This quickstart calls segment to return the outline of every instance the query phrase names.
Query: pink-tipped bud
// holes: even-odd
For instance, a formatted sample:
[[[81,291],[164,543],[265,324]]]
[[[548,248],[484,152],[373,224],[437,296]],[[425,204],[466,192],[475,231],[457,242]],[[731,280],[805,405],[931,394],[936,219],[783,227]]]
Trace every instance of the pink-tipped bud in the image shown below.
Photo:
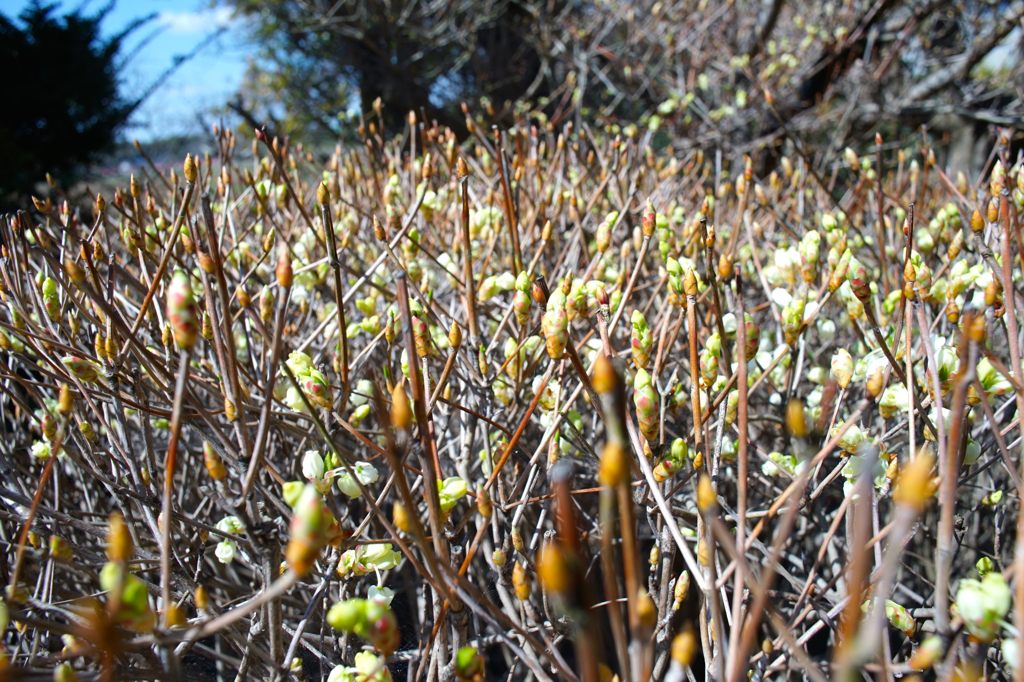
[[[644,237],[649,238],[653,236],[656,225],[656,213],[652,201],[648,199],[642,218],[642,232]]]
[[[171,325],[176,343],[182,350],[189,350],[195,345],[199,331],[200,322],[197,308],[188,275],[180,269],[174,272],[171,283],[166,293],[167,303],[166,316]]]

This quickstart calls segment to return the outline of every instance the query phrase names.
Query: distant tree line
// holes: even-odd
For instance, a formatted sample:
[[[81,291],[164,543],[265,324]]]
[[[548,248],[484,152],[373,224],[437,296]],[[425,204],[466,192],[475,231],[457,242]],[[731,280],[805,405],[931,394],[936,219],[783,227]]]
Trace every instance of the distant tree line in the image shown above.
[[[483,123],[511,124],[518,113],[529,112],[535,122],[651,123],[670,138],[697,139],[740,151],[767,135],[781,135],[783,125],[833,155],[849,139],[931,122],[954,131],[973,126],[1024,124],[1019,45],[1001,69],[984,69],[982,62],[1022,21],[1024,2],[870,0],[787,2],[783,0],[738,0],[729,3],[704,0],[613,2],[606,0],[224,0],[250,22],[262,52],[233,108],[253,121],[268,120],[293,132],[313,130],[336,136],[354,128],[344,114],[359,100],[363,111],[380,98],[387,127],[399,130],[411,109],[466,133],[461,103],[467,101]],[[774,104],[766,102],[764,90],[772,91]]]

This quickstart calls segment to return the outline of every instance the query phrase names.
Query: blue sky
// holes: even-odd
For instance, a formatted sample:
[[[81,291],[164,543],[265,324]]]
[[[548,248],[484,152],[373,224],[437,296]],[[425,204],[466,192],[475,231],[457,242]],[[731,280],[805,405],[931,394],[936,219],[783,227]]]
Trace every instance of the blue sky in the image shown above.
[[[187,53],[221,26],[227,26],[227,32],[206,47],[194,58],[181,66],[139,109],[125,133],[127,138],[137,137],[142,141],[171,135],[196,132],[214,120],[209,111],[224,104],[238,89],[254,48],[244,40],[244,32],[225,7],[212,7],[210,0],[119,0],[101,25],[105,36],[117,33],[137,18],[156,13],[157,18],[130,36],[124,47],[123,54],[130,54],[145,40],[150,39],[128,64],[123,74],[122,91],[129,98],[141,94],[173,63],[175,56]],[[93,14],[106,4],[106,0],[48,0],[65,13],[83,6],[86,14]],[[13,19],[30,4],[30,0],[0,0],[0,12]],[[201,123],[197,113],[205,114]]]

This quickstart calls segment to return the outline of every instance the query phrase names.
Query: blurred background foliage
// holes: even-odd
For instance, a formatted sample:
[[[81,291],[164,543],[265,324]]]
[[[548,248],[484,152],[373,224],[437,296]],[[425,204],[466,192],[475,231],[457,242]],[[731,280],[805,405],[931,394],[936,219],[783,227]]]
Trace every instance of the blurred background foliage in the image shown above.
[[[886,140],[902,139],[924,126],[949,154],[939,162],[967,171],[980,169],[992,147],[995,126],[1024,127],[1024,72],[1021,35],[1024,0],[810,0],[801,2],[778,0],[644,0],[628,3],[599,0],[214,0],[214,7],[229,9],[254,48],[246,76],[237,94],[212,113],[246,130],[266,124],[272,132],[330,145],[340,138],[354,141],[364,113],[379,103],[389,132],[401,132],[409,110],[467,136],[471,127],[525,123],[553,128],[567,122],[629,137],[645,135],[654,148],[718,147],[726,164],[756,152],[759,172],[779,158],[784,144],[802,144],[815,166],[827,173],[843,148],[881,132]],[[151,18],[143,16],[126,30],[103,40],[97,27],[111,5],[89,15],[80,9],[62,16],[50,5],[33,4],[21,13],[20,25],[0,15],[0,49],[12,98],[0,111],[0,202],[24,195],[50,171],[66,185],[118,139],[118,131],[155,86],[127,98],[119,89],[124,37]]]
[[[720,144],[731,156],[758,147],[769,136],[780,136],[783,122],[820,147],[822,163],[848,142],[888,127],[888,139],[926,123],[940,133],[966,130],[970,139],[961,152],[970,158],[975,129],[982,134],[988,124],[1019,125],[1024,119],[1020,38],[1024,3],[926,0],[827,1],[785,2],[781,0],[714,2],[703,0],[625,2],[548,0],[367,1],[363,0],[225,0],[250,26],[260,52],[232,109],[253,120],[271,120],[289,134],[341,136],[354,127],[347,113],[381,99],[389,128],[399,130],[410,109],[466,133],[461,102],[486,115],[485,124],[512,125],[520,113],[549,126],[568,120],[610,125],[628,122],[660,130],[662,145]],[[766,106],[763,90],[773,91],[776,108]]]

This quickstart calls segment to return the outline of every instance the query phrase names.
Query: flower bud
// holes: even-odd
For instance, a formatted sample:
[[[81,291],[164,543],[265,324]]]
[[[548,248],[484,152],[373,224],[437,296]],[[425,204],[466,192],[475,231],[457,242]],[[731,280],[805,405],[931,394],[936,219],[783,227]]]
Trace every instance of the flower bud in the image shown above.
[[[194,593],[194,602],[197,610],[201,612],[209,610],[211,606],[209,595],[205,587],[201,585],[198,585]]]
[[[107,539],[107,554],[109,561],[123,563],[130,561],[134,553],[132,538],[123,516],[116,511],[109,517]]]
[[[478,484],[477,489],[477,509],[481,516],[485,518],[490,518],[493,514],[493,505],[488,491],[482,484]]]
[[[634,362],[638,368],[644,369],[648,366],[653,342],[653,335],[641,310],[634,310],[631,317],[632,332],[631,333],[631,343],[632,355]]]
[[[683,288],[687,297],[696,297],[698,294],[698,290],[696,278],[692,268],[688,268],[684,274],[683,279]]]
[[[516,279],[514,295],[512,305],[517,321],[520,326],[528,325],[530,317],[531,299],[529,292],[530,286],[530,277],[526,271],[521,271]]]
[[[207,312],[203,311],[201,319],[201,336],[208,341],[213,340],[213,326],[212,321]],[[110,355],[116,356],[116,352]],[[108,338],[108,344],[110,341]]]
[[[921,452],[900,473],[899,482],[893,496],[897,504],[909,506],[919,512],[923,510],[931,494],[930,486],[931,474],[934,464],[934,458],[926,452]]]
[[[640,431],[648,441],[652,442],[657,439],[660,425],[660,417],[658,396],[654,390],[650,375],[643,369],[638,369],[634,381],[634,400]]]
[[[850,166],[852,170],[856,172],[860,170],[861,166],[858,156],[850,147],[846,147],[844,151],[844,155],[847,162]]]
[[[77,264],[73,258],[69,255],[65,260],[65,271],[71,281],[80,287],[86,282],[86,274],[83,268]]]
[[[642,233],[645,239],[653,236],[656,224],[656,213],[654,209],[652,201],[649,198],[642,216]]]
[[[204,441],[203,446],[204,463],[211,478],[216,481],[222,480],[227,477],[227,471],[222,459],[209,442]]]
[[[181,350],[191,350],[195,345],[199,330],[199,320],[196,305],[188,275],[180,269],[174,272],[171,283],[166,293],[167,303],[166,316],[171,325],[175,341]]]
[[[98,368],[96,364],[88,360],[74,356],[65,356],[61,361],[71,375],[86,383],[96,382],[98,376]]]
[[[973,232],[977,234],[983,231],[985,226],[985,221],[979,209],[975,209],[972,214],[970,222],[970,226]]]
[[[240,307],[247,308],[251,303],[251,299],[243,285],[239,284],[236,288],[235,295],[237,301]]]
[[[971,635],[982,642],[991,642],[1000,630],[1000,621],[1004,619],[1010,608],[1012,596],[1010,589],[1001,573],[993,572],[988,574],[980,581],[969,579],[961,579],[956,599],[956,610],[964,621],[964,626]]]
[[[190,184],[195,183],[197,176],[197,168],[193,157],[189,154],[187,154],[183,164],[183,170],[186,181]]]
[[[269,322],[273,315],[275,300],[275,296],[273,290],[268,286],[264,286],[260,293],[259,302],[259,315],[261,320],[265,323]]]
[[[293,274],[290,251],[286,244],[281,250],[276,268],[276,278],[280,287],[287,289],[292,286],[293,278]]]
[[[313,484],[307,484],[294,510],[290,525],[290,537],[285,554],[289,567],[302,577],[308,573],[326,541],[325,532],[328,525],[320,495]]]
[[[368,602],[366,608],[366,629],[365,638],[382,654],[387,657],[394,653],[400,645],[401,636],[395,615],[389,606],[375,599]]]
[[[697,648],[697,643],[696,638],[691,627],[687,626],[673,640],[671,647],[671,657],[673,662],[685,668],[689,666],[692,661]]]
[[[74,400],[71,388],[67,383],[62,383],[59,390],[58,401],[58,413],[65,416],[70,414],[74,407]]]
[[[566,295],[559,290],[555,290],[549,297],[547,303],[547,309],[542,318],[542,327],[546,340],[546,346],[550,357],[554,360],[560,360],[565,352],[565,347],[568,340],[568,319],[565,309]]]
[[[852,377],[854,365],[851,354],[846,350],[840,347],[833,356],[831,363],[831,374],[835,378],[842,389],[846,389],[849,384]]]
[[[373,227],[375,236],[378,241],[387,242],[388,236],[385,228],[376,215],[373,218]]]
[[[868,299],[871,295],[869,275],[865,266],[856,259],[851,258],[847,276],[850,282],[853,293],[862,303]]]
[[[454,319],[449,330],[448,339],[450,347],[457,350],[462,345],[462,331],[457,322]]]
[[[604,447],[599,463],[598,478],[605,485],[613,488],[628,480],[630,473],[630,466],[627,453],[619,443],[610,440]]]
[[[690,585],[690,578],[689,573],[684,569],[675,583],[674,592],[674,601],[673,610],[677,610],[685,599]]]
[[[411,428],[413,416],[409,401],[404,389],[401,385],[396,385],[392,393],[391,416],[391,422],[394,427],[399,430],[406,431]]]
[[[997,198],[1006,188],[1005,170],[1001,161],[997,158],[990,175],[990,195]]]
[[[542,546],[537,561],[537,567],[538,577],[545,590],[558,594],[564,594],[572,587],[572,583],[565,555],[560,546],[553,542],[545,542]]]
[[[717,507],[717,495],[711,482],[710,477],[706,474],[702,474],[698,482],[697,493],[697,500],[698,508],[703,515],[713,514]]]
[[[521,563],[516,560],[512,574],[512,580],[516,596],[521,600],[528,600],[532,591],[530,579],[525,569]]]
[[[852,257],[852,252],[847,248],[842,254],[831,275],[828,286],[829,292],[835,292],[842,284],[845,281]]]

